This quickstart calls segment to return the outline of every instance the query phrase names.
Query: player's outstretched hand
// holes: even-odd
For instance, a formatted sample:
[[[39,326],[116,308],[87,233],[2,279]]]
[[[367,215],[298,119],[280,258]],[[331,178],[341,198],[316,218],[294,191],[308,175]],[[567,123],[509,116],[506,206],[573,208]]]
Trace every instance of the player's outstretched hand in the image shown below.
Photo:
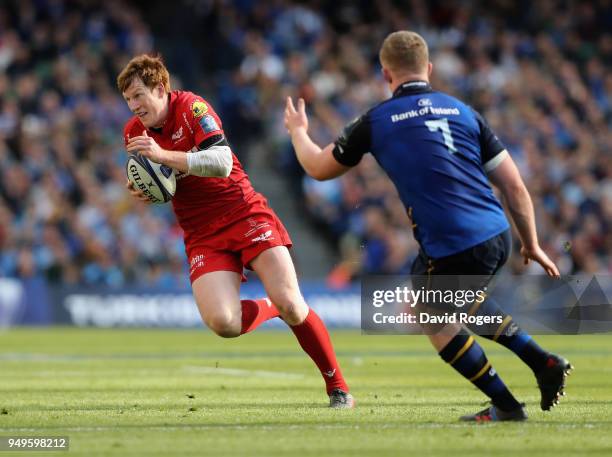
[[[126,187],[132,196],[144,202],[149,203],[150,203],[150,201],[144,194],[140,189],[136,189],[133,184],[133,183],[128,180],[126,182]]]
[[[308,119],[305,110],[305,102],[303,98],[299,98],[297,104],[297,110],[295,108],[291,97],[287,97],[284,121],[285,126],[289,134],[292,135],[298,129],[303,128],[306,132],[308,129]]]
[[[133,137],[128,140],[127,151],[135,153],[136,152],[159,164],[163,164],[165,152],[154,139],[148,136],[146,130],[143,130],[143,134],[140,136]]]
[[[533,249],[528,249],[522,246],[520,253],[524,260],[524,264],[528,265],[530,260],[534,260],[541,265],[549,276],[558,278],[560,275],[558,268],[541,248],[538,246]]]

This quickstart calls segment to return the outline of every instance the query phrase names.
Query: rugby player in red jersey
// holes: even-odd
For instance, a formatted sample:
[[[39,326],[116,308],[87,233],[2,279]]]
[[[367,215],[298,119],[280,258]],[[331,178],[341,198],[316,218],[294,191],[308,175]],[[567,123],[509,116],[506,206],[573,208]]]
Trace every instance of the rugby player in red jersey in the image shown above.
[[[168,72],[160,57],[141,55],[132,59],[117,77],[117,86],[134,115],[125,125],[124,138],[128,153],[139,153],[153,161],[173,168],[177,176],[177,188],[172,203],[178,221],[184,232],[185,247],[190,266],[190,278],[196,303],[205,324],[221,337],[235,337],[253,330],[266,320],[279,316],[288,324],[303,349],[313,360],[322,373],[332,408],[351,408],[354,403],[337,361],[327,329],[319,317],[305,302],[300,292],[295,270],[288,250],[291,246],[291,240],[282,223],[268,205],[266,199],[254,190],[247,175],[228,145],[220,119],[209,103],[199,96],[187,91],[171,91]],[[244,267],[257,271],[269,298],[257,300],[241,300],[239,293]],[[146,201],[146,197],[128,182],[127,187],[134,196]]]

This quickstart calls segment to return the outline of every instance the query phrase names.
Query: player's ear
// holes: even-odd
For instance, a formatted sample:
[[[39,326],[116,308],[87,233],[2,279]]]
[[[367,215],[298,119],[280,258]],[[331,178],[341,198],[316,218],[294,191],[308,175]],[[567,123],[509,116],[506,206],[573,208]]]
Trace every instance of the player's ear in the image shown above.
[[[433,66],[432,62],[428,62],[428,76],[431,76],[432,72]]]
[[[393,80],[392,76],[390,72],[387,68],[383,67],[382,66],[382,71],[383,77],[386,82],[390,84],[392,84]]]

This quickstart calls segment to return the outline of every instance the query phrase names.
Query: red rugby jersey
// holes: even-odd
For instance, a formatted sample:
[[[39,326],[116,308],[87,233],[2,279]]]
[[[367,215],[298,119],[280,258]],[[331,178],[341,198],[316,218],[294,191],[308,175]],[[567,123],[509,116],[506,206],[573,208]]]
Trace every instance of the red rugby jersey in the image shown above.
[[[249,200],[256,195],[248,177],[233,152],[233,167],[229,178],[199,177],[177,172],[177,189],[172,202],[179,224],[185,232],[186,238],[190,238],[194,231],[208,231],[215,227],[215,222],[222,216],[226,216],[239,211],[241,207],[246,207]],[[170,100],[168,117],[161,129],[147,129],[147,134],[156,140],[163,149],[188,152],[197,147],[205,140],[215,135],[224,135],[221,120],[209,104],[201,97],[187,91],[173,91],[169,94]],[[130,137],[142,135],[145,128],[139,118],[134,116],[126,124],[124,130],[124,140],[126,145]]]

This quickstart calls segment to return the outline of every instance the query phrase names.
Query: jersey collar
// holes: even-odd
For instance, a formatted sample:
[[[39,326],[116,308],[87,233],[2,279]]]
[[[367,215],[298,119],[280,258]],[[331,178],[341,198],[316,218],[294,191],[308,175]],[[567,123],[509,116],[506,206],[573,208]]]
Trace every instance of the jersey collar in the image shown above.
[[[419,80],[414,80],[405,82],[398,87],[393,93],[393,97],[428,92],[432,91],[431,85],[427,81]]]

